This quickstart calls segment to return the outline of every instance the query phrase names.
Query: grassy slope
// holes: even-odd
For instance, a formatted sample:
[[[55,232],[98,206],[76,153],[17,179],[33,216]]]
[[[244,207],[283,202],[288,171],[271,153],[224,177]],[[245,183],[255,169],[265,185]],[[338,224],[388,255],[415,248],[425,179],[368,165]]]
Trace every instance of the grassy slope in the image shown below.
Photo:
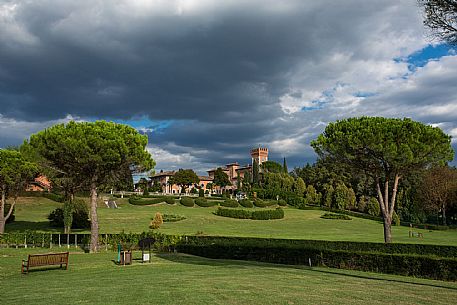
[[[209,235],[243,236],[285,238],[359,241],[383,242],[382,224],[374,221],[352,217],[352,221],[321,219],[322,211],[306,211],[289,208],[285,209],[285,218],[281,220],[260,221],[231,219],[213,215],[212,212],[217,208],[184,207],[178,204],[174,205],[160,204],[156,206],[132,206],[124,199],[118,201],[120,209],[108,209],[102,204],[99,209],[100,232],[105,233],[115,233],[124,230],[128,232],[138,232],[147,231],[151,219],[158,210],[163,213],[184,215],[188,219],[174,223],[165,223],[159,230],[164,233],[175,234],[194,234],[199,231]],[[6,230],[10,231],[21,230],[25,228],[36,228],[42,230],[52,230],[47,227],[46,215],[59,204],[44,198],[26,198],[21,200],[16,211],[16,223],[7,225]],[[456,230],[438,231],[417,230],[424,233],[424,239],[408,238],[408,227],[393,227],[393,236],[395,242],[427,243],[449,245],[457,245],[457,234]]]
[[[285,266],[251,262],[206,259],[184,255],[168,254],[153,256],[153,264],[143,264],[136,262],[131,266],[116,266],[112,261],[117,255],[112,252],[94,254],[72,253],[70,257],[70,267],[68,271],[57,269],[42,271],[38,270],[26,275],[20,275],[20,262],[29,252],[40,252],[40,250],[24,249],[0,249],[0,292],[2,304],[182,304],[344,304],[452,304],[457,297],[457,283],[452,283],[395,276],[322,268],[311,269],[304,267]],[[139,258],[139,251],[134,256]]]

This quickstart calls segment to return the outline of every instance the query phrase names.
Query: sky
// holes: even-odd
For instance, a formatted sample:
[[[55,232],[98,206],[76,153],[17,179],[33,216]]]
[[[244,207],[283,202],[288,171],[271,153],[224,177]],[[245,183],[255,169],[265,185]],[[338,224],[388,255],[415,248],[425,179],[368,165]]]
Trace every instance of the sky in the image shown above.
[[[269,148],[271,160],[280,162],[286,156],[289,169],[313,162],[317,158],[309,143],[321,133],[329,122],[356,116],[408,117],[441,128],[454,138],[452,144],[457,150],[457,51],[432,38],[422,24],[422,13],[415,0],[319,0],[226,0],[120,0],[60,1],[42,0],[0,0],[0,147],[19,145],[32,134],[54,124],[76,120],[83,121],[108,120],[131,125],[149,137],[148,148],[157,164],[155,171],[192,168],[202,175],[206,170],[235,161],[244,164],[250,162],[249,149],[260,146]]]

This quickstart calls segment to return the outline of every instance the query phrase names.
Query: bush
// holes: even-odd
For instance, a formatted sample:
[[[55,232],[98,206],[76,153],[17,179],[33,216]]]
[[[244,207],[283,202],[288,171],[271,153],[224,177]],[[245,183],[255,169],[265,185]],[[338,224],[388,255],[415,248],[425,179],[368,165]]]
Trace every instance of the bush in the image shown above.
[[[165,197],[165,202],[168,204],[175,204],[175,198],[173,197]]]
[[[129,198],[129,203],[133,205],[148,205],[157,204],[163,202],[165,198],[157,198],[145,199],[137,196],[133,196]]]
[[[158,229],[163,224],[163,220],[162,215],[160,212],[157,212],[152,220],[150,225],[150,229]]]
[[[193,207],[194,205],[194,200],[192,198],[188,197],[182,197],[180,201],[180,203],[184,206],[189,207]]]
[[[278,201],[278,205],[283,207],[286,206],[287,206],[287,202],[283,199],[281,199]]]
[[[162,214],[163,222],[175,222],[180,221],[185,219],[187,218],[181,215],[169,214]]]
[[[347,220],[351,220],[352,218],[346,215],[330,213],[325,213],[325,214],[320,217],[320,218],[327,219],[334,219]]]
[[[379,216],[380,214],[380,208],[379,203],[377,199],[373,197],[371,197],[367,205],[366,209],[368,214],[374,216]]]
[[[217,202],[212,201],[208,201],[206,198],[202,198],[198,197],[200,198],[195,199],[195,204],[201,207],[211,207],[217,205]]]
[[[256,220],[265,220],[276,219],[280,219],[284,218],[284,213],[283,209],[279,208],[274,209],[276,210],[262,210],[254,211],[253,210],[251,219]]]
[[[204,191],[201,187],[199,190],[199,197],[204,197],[205,192]]]
[[[253,208],[254,205],[253,205],[252,201],[251,201],[247,199],[243,199],[239,201],[239,204],[244,207],[249,208]]]
[[[239,206],[238,201],[237,201],[233,199],[227,199],[220,203],[221,206],[226,207],[237,207]]]
[[[284,216],[284,211],[280,208],[273,210],[267,210],[255,211],[239,209],[234,209],[218,208],[214,214],[220,216],[241,219],[266,220],[273,219],[282,219]]]
[[[260,208],[271,206],[276,204],[276,201],[270,200],[272,201],[268,200],[265,200],[257,199],[254,201],[254,205],[257,207],[261,207]]]
[[[305,199],[302,197],[300,197],[296,195],[290,195],[292,196],[287,196],[285,199],[288,205],[293,206],[299,208],[301,208],[303,205],[304,207]]]
[[[89,214],[87,205],[81,200],[74,200],[73,205],[73,211],[72,215],[73,219],[71,229],[83,229],[90,228]],[[64,212],[62,208],[57,208],[48,215],[48,219],[52,227],[64,228]]]
[[[241,209],[232,209],[218,208],[214,214],[218,216],[228,217],[232,218],[243,219],[251,219],[252,215],[252,211],[245,210]]]
[[[271,240],[259,240],[251,242],[241,239],[237,241],[233,239],[217,240],[201,237],[194,237],[199,239],[197,243],[190,242],[177,245],[178,251],[210,258],[225,259],[251,260],[274,263],[298,265],[298,264],[307,265],[310,259],[314,266],[327,266],[327,267],[386,273],[428,278],[453,281],[457,280],[457,260],[453,258],[438,258],[434,256],[421,256],[406,254],[392,254],[354,251],[348,250],[334,250],[313,248],[306,245],[291,245],[287,246],[282,242],[275,242]]]

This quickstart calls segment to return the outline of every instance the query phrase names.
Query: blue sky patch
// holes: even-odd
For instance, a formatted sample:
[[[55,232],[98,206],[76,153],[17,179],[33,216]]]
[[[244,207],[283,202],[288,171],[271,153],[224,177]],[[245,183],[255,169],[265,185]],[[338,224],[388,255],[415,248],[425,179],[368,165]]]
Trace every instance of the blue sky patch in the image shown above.
[[[454,49],[447,44],[431,45],[429,44],[428,46],[420,50],[413,53],[406,57],[400,58],[395,58],[394,61],[397,62],[404,62],[408,63],[408,69],[413,72],[419,67],[423,67],[430,61],[435,60],[439,60],[442,56],[454,55],[455,53]]]

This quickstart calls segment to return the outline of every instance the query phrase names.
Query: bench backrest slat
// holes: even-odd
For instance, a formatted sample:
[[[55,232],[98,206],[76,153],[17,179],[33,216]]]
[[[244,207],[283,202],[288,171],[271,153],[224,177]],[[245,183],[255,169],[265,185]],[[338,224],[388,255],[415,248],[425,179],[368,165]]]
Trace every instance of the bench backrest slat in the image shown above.
[[[55,253],[43,254],[29,255],[28,260],[29,267],[30,266],[37,266],[50,265],[67,263],[68,262],[68,258],[69,252],[64,252],[66,253]]]

